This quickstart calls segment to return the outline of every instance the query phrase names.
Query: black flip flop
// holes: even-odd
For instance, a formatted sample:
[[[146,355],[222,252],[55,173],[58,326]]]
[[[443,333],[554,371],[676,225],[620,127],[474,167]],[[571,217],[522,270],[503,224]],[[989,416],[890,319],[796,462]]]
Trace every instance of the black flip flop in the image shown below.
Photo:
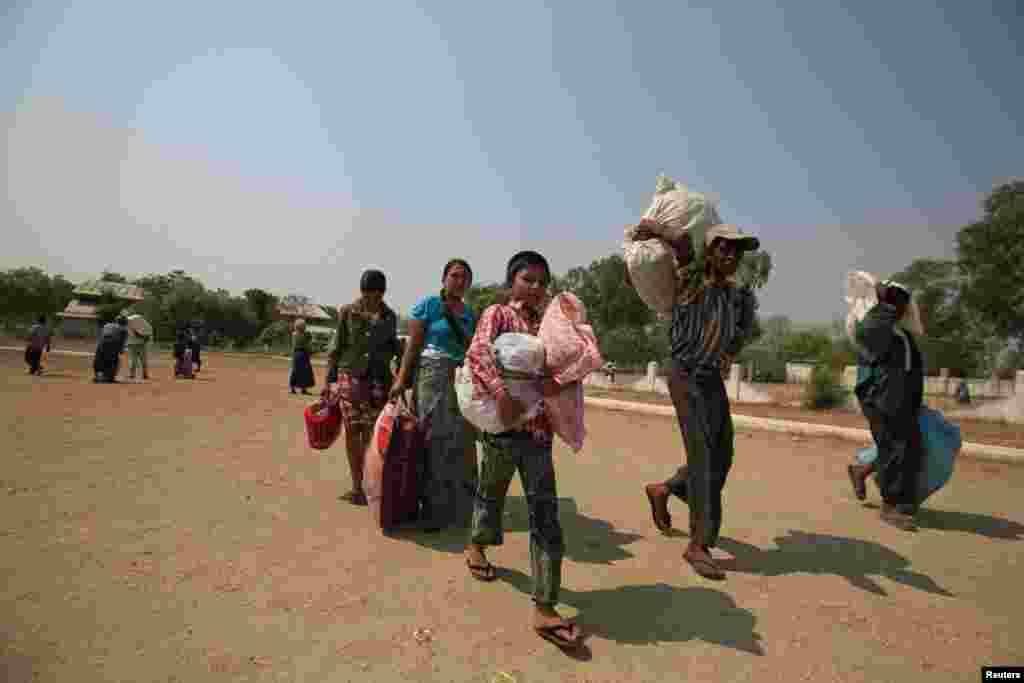
[[[582,640],[579,628],[573,623],[563,620],[562,622],[541,627],[534,627],[535,632],[542,638],[550,642],[563,649],[575,649],[581,644]],[[567,639],[558,635],[559,630],[567,630],[576,636],[571,639]]]
[[[697,574],[707,579],[719,581],[726,578],[725,572],[718,567],[714,562],[702,558],[696,559],[690,557],[684,554],[684,558],[691,566]]]
[[[648,499],[651,508],[652,518],[654,525],[661,533],[666,534],[670,532],[672,528],[672,521],[671,516],[667,512],[663,518],[659,516],[659,512],[656,505],[655,497],[651,495],[649,491],[645,488],[645,493]]]
[[[473,578],[485,582],[490,582],[496,580],[496,571],[494,565],[488,562],[486,565],[473,565],[467,557],[466,564]]]
[[[365,494],[361,492],[351,491],[339,497],[339,500],[345,501],[357,506],[366,506],[368,503]]]
[[[849,478],[853,487],[856,498],[861,501],[866,500],[866,489],[865,480],[857,476],[854,465],[848,465],[847,470]]]

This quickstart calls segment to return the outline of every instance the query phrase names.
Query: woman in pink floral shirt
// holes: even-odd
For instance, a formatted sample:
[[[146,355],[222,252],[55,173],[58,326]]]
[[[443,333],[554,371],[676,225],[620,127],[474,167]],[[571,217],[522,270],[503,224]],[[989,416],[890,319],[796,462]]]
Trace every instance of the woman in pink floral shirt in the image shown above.
[[[535,605],[534,628],[540,636],[563,647],[574,647],[581,641],[577,625],[563,619],[554,609],[559,597],[564,542],[558,514],[558,504],[552,455],[553,432],[547,416],[542,412],[520,425],[526,407],[508,393],[502,373],[492,348],[495,338],[510,332],[537,335],[551,275],[546,259],[536,252],[524,251],[513,256],[507,267],[506,278],[509,300],[489,307],[482,315],[466,357],[466,366],[472,374],[476,392],[496,397],[499,414],[504,424],[519,426],[499,434],[482,433],[483,451],[469,543],[466,550],[466,562],[473,576],[482,581],[495,580],[495,570],[484,555],[485,546],[503,544],[502,516],[506,494],[513,477],[518,469],[529,507],[531,564],[535,586],[533,596]],[[542,389],[546,396],[558,392],[553,379],[544,379]]]

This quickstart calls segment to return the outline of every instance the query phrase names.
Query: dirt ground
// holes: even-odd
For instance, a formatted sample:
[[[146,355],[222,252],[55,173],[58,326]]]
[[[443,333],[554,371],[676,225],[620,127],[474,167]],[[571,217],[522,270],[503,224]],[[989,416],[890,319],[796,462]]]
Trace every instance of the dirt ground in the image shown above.
[[[732,413],[748,416],[841,426],[863,429],[867,429],[866,419],[857,412],[843,409],[813,411],[790,405],[755,403],[745,403],[741,401],[732,405]],[[971,442],[1018,448],[1024,448],[1024,425],[975,419],[949,418],[961,428],[962,439]],[[671,405],[671,400],[665,395],[619,389],[609,390],[587,387],[587,395],[591,396],[664,405]],[[930,399],[926,402],[934,408],[943,410]]]
[[[154,359],[152,382],[92,385],[89,357],[53,356],[48,376],[28,377],[18,352],[0,352],[0,410],[6,437],[0,496],[0,681],[303,681],[765,681],[977,681],[983,664],[1024,664],[1024,617],[1019,596],[1024,532],[1024,468],[962,459],[952,482],[927,503],[916,534],[879,524],[874,490],[866,507],[853,499],[843,471],[856,448],[847,442],[743,431],[737,435],[737,459],[726,490],[724,537],[717,552],[730,574],[724,583],[696,577],[680,558],[686,536],[665,537],[654,531],[640,485],[666,477],[681,461],[680,440],[670,419],[590,411],[588,444],[578,456],[556,446],[561,517],[567,541],[562,610],[577,617],[588,636],[583,653],[567,656],[530,631],[528,515],[518,482],[513,484],[506,513],[506,544],[490,553],[501,574],[493,585],[472,581],[461,558],[464,529],[429,537],[410,532],[385,538],[372,525],[369,513],[336,500],[350,483],[340,446],[322,453],[307,449],[301,418],[303,399],[286,394],[287,362],[205,354],[203,374],[196,381],[173,381],[168,357]],[[676,501],[671,509],[676,527],[686,529],[686,508]]]

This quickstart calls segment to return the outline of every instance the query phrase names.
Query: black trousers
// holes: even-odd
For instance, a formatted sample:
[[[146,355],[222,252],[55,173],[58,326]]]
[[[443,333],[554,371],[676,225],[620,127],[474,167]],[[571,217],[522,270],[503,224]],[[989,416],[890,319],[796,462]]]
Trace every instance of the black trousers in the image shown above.
[[[734,434],[728,397],[722,376],[718,373],[702,377],[692,376],[685,372],[674,368],[669,378],[669,388],[686,451],[687,462],[665,483],[671,493],[688,503],[690,512],[690,534],[692,540],[708,548],[717,545],[723,518],[722,492],[733,461],[734,449]]]
[[[30,348],[26,348],[25,356],[25,360],[33,374],[40,372],[41,366],[42,350],[35,350],[29,347]]]
[[[861,404],[862,410],[869,423],[878,452],[876,463],[879,487],[884,502],[893,505],[916,505],[918,501],[918,481],[924,457],[923,437],[920,430],[918,411],[913,411],[910,415],[897,417],[885,414],[870,405]]]

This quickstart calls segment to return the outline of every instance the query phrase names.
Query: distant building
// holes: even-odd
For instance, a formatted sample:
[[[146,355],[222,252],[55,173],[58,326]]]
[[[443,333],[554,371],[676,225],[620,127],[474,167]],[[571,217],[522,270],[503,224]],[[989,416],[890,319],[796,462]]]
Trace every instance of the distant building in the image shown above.
[[[277,306],[277,315],[279,319],[287,321],[291,325],[296,319],[304,319],[308,325],[325,325],[330,326],[334,319],[321,306],[314,304],[286,304],[282,303]]]
[[[98,330],[98,322],[97,311],[102,297],[108,294],[125,307],[145,300],[145,290],[135,285],[97,280],[92,280],[81,284],[73,290],[74,298],[58,316],[62,320],[61,331],[64,336],[94,337]]]

